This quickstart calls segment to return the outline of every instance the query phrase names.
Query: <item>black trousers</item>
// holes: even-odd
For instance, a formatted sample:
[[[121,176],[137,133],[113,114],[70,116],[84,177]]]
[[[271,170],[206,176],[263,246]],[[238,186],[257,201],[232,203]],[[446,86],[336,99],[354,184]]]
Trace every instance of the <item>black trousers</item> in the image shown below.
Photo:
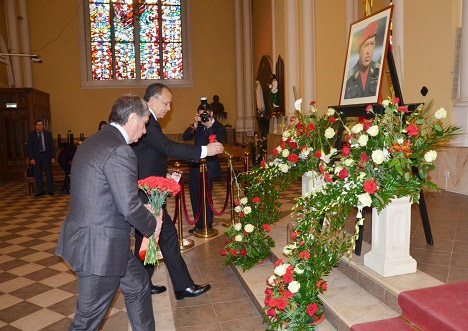
[[[190,167],[190,178],[189,187],[191,203],[193,212],[196,217],[198,210],[199,199],[201,198],[200,193],[200,171],[198,167]],[[208,206],[208,199],[206,208],[207,214],[206,213],[207,218],[207,222],[208,228],[212,228],[213,218],[213,213],[209,205]],[[203,213],[202,209],[198,222],[196,224],[196,228],[203,228],[204,226]],[[213,181],[214,177],[208,170],[208,177],[210,190],[212,193],[213,185]]]
[[[122,277],[104,276],[98,276],[82,271],[77,271],[78,279],[78,299],[74,318],[68,330],[98,330],[102,323],[119,287],[124,292],[124,296],[128,317],[133,330],[151,331],[155,331],[155,323],[148,277],[144,269],[131,253],[129,249],[129,256],[126,274]]]
[[[177,231],[165,207],[163,207],[163,223],[159,240],[159,245],[164,258],[164,260],[170,275],[174,290],[183,290],[194,285],[194,284],[180,250]],[[135,249],[134,253],[139,261],[143,262],[140,258],[138,253],[141,246],[143,235],[137,230],[135,230]],[[154,266],[149,264],[145,266],[149,276],[150,282],[154,271]]]
[[[44,193],[43,178],[42,173],[42,169],[44,166],[45,177],[46,175],[47,189],[48,193],[52,193],[54,189],[51,160],[46,156],[46,153],[38,153],[39,157],[35,158],[34,173],[35,180],[38,193]]]

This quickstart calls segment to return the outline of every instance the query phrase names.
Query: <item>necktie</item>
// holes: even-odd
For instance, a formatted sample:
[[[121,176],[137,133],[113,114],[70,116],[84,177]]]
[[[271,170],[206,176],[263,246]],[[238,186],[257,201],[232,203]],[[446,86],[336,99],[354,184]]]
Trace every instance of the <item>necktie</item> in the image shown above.
[[[44,152],[45,150],[43,141],[42,136],[42,132],[38,132],[38,138],[40,143],[39,147],[40,146],[39,150],[41,151],[39,152]]]

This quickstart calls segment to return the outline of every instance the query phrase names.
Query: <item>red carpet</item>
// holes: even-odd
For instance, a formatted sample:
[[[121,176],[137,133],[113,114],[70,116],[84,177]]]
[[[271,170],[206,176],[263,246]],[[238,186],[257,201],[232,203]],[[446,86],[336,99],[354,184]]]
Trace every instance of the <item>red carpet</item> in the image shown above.
[[[399,317],[388,319],[378,321],[363,323],[354,325],[351,327],[351,331],[377,331],[375,330],[382,331],[397,331],[415,330],[407,324],[404,320]]]
[[[402,315],[422,330],[435,330],[439,331],[452,330],[468,330],[468,282],[463,282],[459,283],[449,284],[438,286],[403,292],[398,296],[398,302],[402,309]]]

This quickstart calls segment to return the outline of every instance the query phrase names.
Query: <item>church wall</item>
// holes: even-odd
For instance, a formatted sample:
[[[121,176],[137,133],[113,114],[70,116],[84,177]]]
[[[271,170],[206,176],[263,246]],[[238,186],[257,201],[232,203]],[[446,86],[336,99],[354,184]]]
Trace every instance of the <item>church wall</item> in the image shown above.
[[[5,0],[0,0],[0,34],[3,39],[7,45],[8,48],[6,20],[4,5]],[[0,63],[0,87],[8,87],[8,76],[7,74],[6,65],[2,63]]]
[[[211,103],[213,94],[218,94],[228,113],[228,118],[224,123],[235,124],[236,112],[234,14],[234,2],[228,1],[191,0],[191,22],[193,74],[194,86],[189,88],[172,88],[174,96],[171,112],[161,121],[166,133],[181,133],[192,121],[201,96],[207,96]],[[53,129],[54,135],[59,133],[64,134],[70,129],[76,135],[82,131],[88,136],[96,131],[99,120],[107,120],[113,101],[119,96],[125,93],[135,93],[141,96],[145,93],[143,88],[81,89],[80,50],[78,19],[76,15],[69,26],[65,28],[60,38],[42,50],[38,52],[43,60],[42,64],[33,65],[34,87],[50,94]],[[48,1],[28,1],[28,9],[32,50],[40,48],[49,41],[55,38],[77,10],[77,1],[50,0]]]

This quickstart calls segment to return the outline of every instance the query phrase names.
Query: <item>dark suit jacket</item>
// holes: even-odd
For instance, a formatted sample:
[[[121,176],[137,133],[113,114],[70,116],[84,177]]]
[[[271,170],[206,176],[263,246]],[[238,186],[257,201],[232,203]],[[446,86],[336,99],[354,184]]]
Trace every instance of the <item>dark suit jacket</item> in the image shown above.
[[[194,144],[198,146],[204,146],[209,144],[209,137],[215,133],[217,142],[224,143],[226,134],[226,130],[224,126],[219,122],[215,120],[213,124],[210,128],[206,129],[201,125],[194,129],[190,128],[192,127],[187,128],[183,135],[183,140],[190,140],[194,139]],[[217,155],[212,156],[208,156],[206,159],[208,168],[208,173],[210,177],[215,177],[221,175],[221,169],[219,160]],[[199,169],[199,163],[189,162],[189,167]]]
[[[130,246],[130,229],[132,225],[147,237],[155,232],[156,220],[143,205],[138,195],[136,157],[131,147],[127,145],[124,138],[117,128],[108,125],[84,141],[74,156],[71,173],[71,193],[68,213],[59,237],[56,253],[61,256],[76,271],[83,271],[100,276],[123,276],[126,272]]]
[[[28,141],[27,145],[28,153],[29,160],[33,159],[35,160],[39,157],[40,145],[36,129],[28,134]],[[42,132],[44,136],[45,149],[45,153],[48,159],[55,159],[56,155],[55,154],[55,147],[53,142],[52,133],[49,131],[43,130]]]
[[[146,133],[137,143],[132,145],[134,151],[137,157],[138,163],[138,178],[141,179],[151,176],[160,176],[165,177],[167,173],[167,157],[177,158],[194,162],[199,162],[201,153],[201,147],[189,145],[172,141],[165,136],[158,121],[155,120],[154,116],[150,113],[150,119],[147,124]]]

